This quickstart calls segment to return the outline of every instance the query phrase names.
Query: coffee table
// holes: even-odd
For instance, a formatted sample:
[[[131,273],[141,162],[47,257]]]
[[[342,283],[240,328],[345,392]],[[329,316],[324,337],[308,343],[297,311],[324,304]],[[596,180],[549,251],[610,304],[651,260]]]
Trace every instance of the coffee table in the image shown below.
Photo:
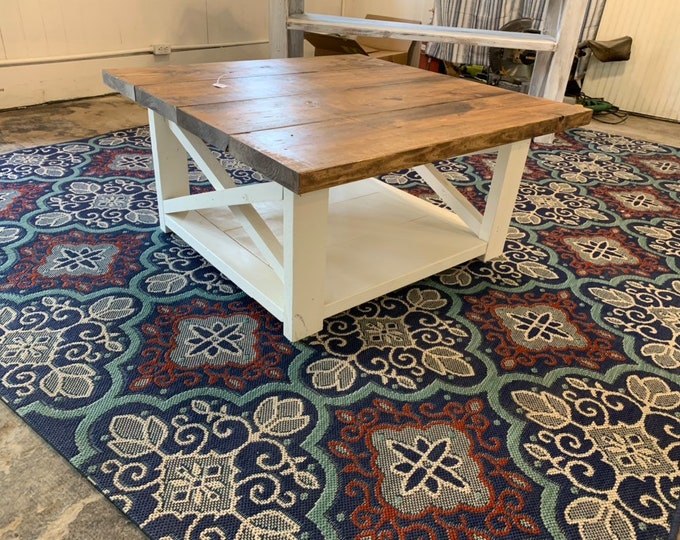
[[[320,331],[327,317],[474,258],[491,259],[502,254],[531,138],[589,123],[592,111],[582,107],[545,100],[491,86],[358,55],[245,61],[104,70],[104,80],[111,88],[148,108],[161,227],[178,235],[208,261],[283,323],[283,334],[294,342]],[[432,164],[437,160],[497,148],[498,156],[484,211],[480,213]],[[449,208],[438,207],[374,178],[378,175],[413,167]],[[242,185],[228,174],[208,145],[223,149],[270,180]],[[190,194],[187,159],[189,155],[215,188],[207,193]]]

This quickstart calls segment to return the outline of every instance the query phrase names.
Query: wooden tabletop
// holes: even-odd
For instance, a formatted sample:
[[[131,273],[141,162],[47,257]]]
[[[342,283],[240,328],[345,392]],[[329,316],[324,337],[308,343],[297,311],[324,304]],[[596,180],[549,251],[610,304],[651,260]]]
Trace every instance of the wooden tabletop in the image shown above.
[[[358,55],[336,56],[229,62],[106,70],[103,79],[113,89],[175,122],[209,143],[228,150],[232,155],[299,194],[467,153],[588,124],[592,111],[579,105],[570,105],[533,97],[476,82]]]

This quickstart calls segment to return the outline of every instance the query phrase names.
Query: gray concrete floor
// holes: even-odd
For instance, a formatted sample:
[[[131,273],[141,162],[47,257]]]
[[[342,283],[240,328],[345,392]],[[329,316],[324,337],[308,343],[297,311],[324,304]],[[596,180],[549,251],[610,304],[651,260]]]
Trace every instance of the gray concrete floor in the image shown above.
[[[0,539],[81,540],[109,540],[147,538],[137,527],[132,524],[65,460],[48,446],[0,400]],[[21,148],[26,148],[88,137],[119,129],[147,124],[147,111],[119,96],[105,96],[96,98],[10,110],[0,111],[0,153],[5,153]],[[680,124],[632,116],[622,124],[610,125],[594,121],[589,128],[680,147]]]

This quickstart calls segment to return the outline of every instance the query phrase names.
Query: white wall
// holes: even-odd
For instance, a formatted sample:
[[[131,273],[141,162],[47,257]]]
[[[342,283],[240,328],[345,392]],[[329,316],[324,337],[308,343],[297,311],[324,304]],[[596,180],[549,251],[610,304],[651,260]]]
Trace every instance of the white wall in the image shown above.
[[[106,68],[148,66],[157,64],[217,61],[239,59],[265,58],[269,56],[268,36],[269,0],[118,0],[111,2],[76,0],[0,0],[0,109],[109,93],[110,89],[101,82],[101,69]],[[341,0],[309,0],[308,9],[340,15]],[[173,54],[166,56],[153,56],[152,44],[168,44],[172,46]]]
[[[181,63],[266,58],[269,54],[268,36],[269,0],[118,0],[111,2],[76,0],[0,0],[0,109],[110,93],[110,89],[101,82],[101,70],[105,68],[150,66],[168,63]],[[306,0],[306,10],[312,12],[363,17],[369,13],[416,19],[428,22],[433,0]],[[151,49],[154,44],[169,44],[172,50],[170,55],[154,56]]]
[[[680,1],[672,0],[608,0],[599,29],[598,40],[608,40],[628,35],[633,38],[631,57],[629,61],[601,63],[594,59],[589,62],[583,87],[585,93],[593,97],[602,97],[623,110],[671,120],[680,121],[680,33],[677,26],[680,21]]]

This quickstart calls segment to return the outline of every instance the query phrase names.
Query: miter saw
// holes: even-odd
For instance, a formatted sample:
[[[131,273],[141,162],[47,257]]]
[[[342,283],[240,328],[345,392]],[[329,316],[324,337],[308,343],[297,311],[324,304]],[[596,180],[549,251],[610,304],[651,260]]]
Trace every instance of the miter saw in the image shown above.
[[[536,55],[536,51],[511,49],[489,47],[488,84],[517,87],[524,92],[528,91],[528,86],[530,82]],[[532,28],[533,20],[529,18],[520,18],[511,21],[502,26],[499,30],[520,33],[539,33],[537,29]]]

